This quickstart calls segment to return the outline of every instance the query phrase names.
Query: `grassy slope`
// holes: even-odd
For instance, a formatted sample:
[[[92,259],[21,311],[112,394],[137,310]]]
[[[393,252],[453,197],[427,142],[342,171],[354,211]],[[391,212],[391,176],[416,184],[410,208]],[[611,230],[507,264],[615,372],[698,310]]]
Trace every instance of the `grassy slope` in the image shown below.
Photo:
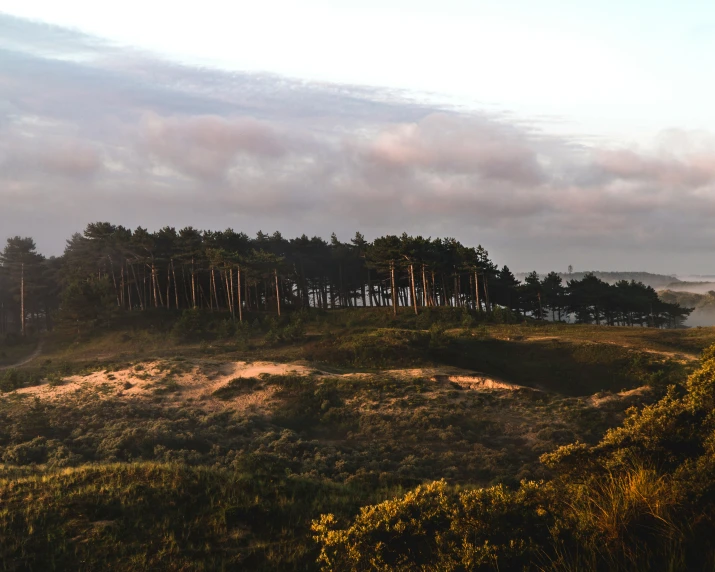
[[[354,512],[362,501],[379,498],[374,492],[369,495],[356,488],[296,479],[261,479],[249,474],[207,467],[195,468],[152,463],[94,466],[51,471],[42,474],[0,479],[0,559],[4,569],[61,570],[219,570],[228,569],[277,570],[303,569],[315,560],[316,549],[304,540],[309,530],[311,516],[328,509],[346,513]]]
[[[207,410],[201,402],[184,403],[162,394],[139,404],[103,394],[100,387],[79,399],[37,404],[9,393],[0,398],[0,454],[8,464],[0,473],[0,563],[7,569],[157,569],[210,570],[242,566],[252,569],[314,569],[316,551],[308,532],[309,520],[325,512],[352,516],[358,507],[398,493],[404,487],[439,478],[465,486],[549,476],[537,461],[540,454],[577,439],[593,442],[622,419],[624,409],[642,398],[615,399],[595,408],[587,397],[601,389],[618,391],[650,383],[657,395],[665,384],[681,378],[693,364],[673,354],[696,354],[715,340],[714,329],[672,331],[560,325],[461,325],[445,321],[439,329],[404,312],[395,321],[387,312],[338,312],[307,322],[306,335],[297,341],[268,343],[260,324],[243,337],[178,344],[165,325],[130,325],[118,331],[96,335],[54,337],[46,341],[44,356],[22,370],[33,379],[140,362],[160,356],[170,364],[209,358],[218,363],[237,359],[289,361],[308,359],[324,370],[373,372],[364,379],[268,378],[260,383],[278,387],[277,402],[267,415],[247,415],[229,409],[223,413]],[[525,390],[501,394],[467,391],[448,383],[435,384],[426,379],[403,380],[379,371],[385,367],[461,366],[516,384],[541,388],[544,392]]]

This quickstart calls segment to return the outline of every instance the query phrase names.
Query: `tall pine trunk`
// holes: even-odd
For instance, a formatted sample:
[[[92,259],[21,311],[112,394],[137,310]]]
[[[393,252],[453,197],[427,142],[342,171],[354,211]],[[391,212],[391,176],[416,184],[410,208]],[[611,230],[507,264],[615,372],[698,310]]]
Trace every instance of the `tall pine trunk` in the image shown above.
[[[25,288],[24,265],[24,261],[21,264],[21,308],[20,317],[21,333],[24,337],[26,333],[25,314]]]
[[[174,261],[172,257],[171,262],[171,271],[173,276],[175,295],[175,299],[176,309],[178,310],[180,305],[179,302],[178,284],[177,282]],[[182,285],[183,287],[183,282]]]
[[[275,284],[276,297],[277,307],[277,314],[280,318],[281,314],[280,295],[279,286],[279,282],[278,277],[277,270],[274,270]]]
[[[237,291],[238,297],[237,304],[238,302],[239,321],[242,322],[243,320],[242,300],[241,283],[241,269],[238,265],[237,274]]]
[[[193,256],[192,258],[191,276],[191,280],[192,300],[193,307],[195,310],[197,306],[196,301],[196,291],[195,268],[195,262]]]
[[[415,314],[417,315],[418,313],[417,299],[415,281],[413,264],[411,263],[409,266],[410,273],[411,289],[412,300]]]
[[[397,316],[397,294],[395,282],[395,274],[394,261],[390,261],[391,286],[391,290],[393,310],[393,314]]]
[[[476,303],[476,307],[477,311],[481,312],[481,303],[480,299],[479,286],[478,273],[476,270],[474,273],[475,296]]]

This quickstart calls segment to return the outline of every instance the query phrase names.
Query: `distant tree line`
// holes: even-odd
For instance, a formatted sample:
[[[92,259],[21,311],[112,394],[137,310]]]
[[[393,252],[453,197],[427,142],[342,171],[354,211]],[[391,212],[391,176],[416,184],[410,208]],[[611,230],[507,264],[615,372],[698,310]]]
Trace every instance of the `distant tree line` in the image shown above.
[[[483,247],[467,247],[454,239],[388,235],[369,242],[358,232],[347,244],[332,235],[330,241],[305,235],[287,240],[278,231],[270,235],[260,232],[254,237],[230,229],[220,232],[166,227],[152,233],[141,227],[133,230],[103,222],[89,224],[82,234],[74,234],[67,242],[63,256],[46,258],[39,254],[32,238],[10,237],[0,257],[0,332],[26,331],[28,320],[35,329],[50,329],[55,314],[69,321],[92,321],[110,314],[151,309],[180,310],[193,309],[226,312],[241,322],[249,312],[283,312],[296,309],[329,309],[355,307],[409,308],[415,313],[430,307],[456,307],[480,314],[558,320],[613,325],[672,327],[680,326],[690,310],[661,301],[654,289],[637,282],[622,281],[611,286],[592,275],[564,283],[561,277],[553,272],[541,279],[534,271],[521,284],[506,265],[499,269]]]

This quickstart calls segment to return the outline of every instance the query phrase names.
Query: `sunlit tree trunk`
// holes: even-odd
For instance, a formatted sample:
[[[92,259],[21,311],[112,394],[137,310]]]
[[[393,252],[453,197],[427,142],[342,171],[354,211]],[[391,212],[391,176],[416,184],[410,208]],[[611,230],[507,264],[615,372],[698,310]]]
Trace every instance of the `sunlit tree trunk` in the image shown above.
[[[24,337],[26,332],[25,315],[25,290],[24,267],[24,261],[21,264],[21,306],[20,317],[21,333]]]
[[[277,305],[277,313],[280,318],[281,315],[280,293],[279,291],[279,282],[278,277],[277,270],[274,270],[275,286],[276,297]]]
[[[133,264],[130,265],[134,278],[134,282],[138,297],[139,297],[140,309],[144,310],[146,306],[145,303],[145,299],[143,295],[142,288],[140,288],[138,280],[135,269]]]
[[[478,274],[476,270],[474,272],[475,301],[475,307],[478,312],[481,311],[481,305],[479,291],[479,287]]]
[[[179,309],[179,298],[178,285],[176,277],[175,267],[173,257],[171,260],[171,270],[173,277],[174,285],[175,299],[176,309]],[[182,287],[186,286],[182,282]]]
[[[196,301],[196,292],[195,269],[195,262],[192,256],[191,278],[192,300],[194,310],[197,306]]]
[[[229,266],[228,272],[230,280],[229,303],[231,310],[233,320],[235,321],[235,305],[234,300],[235,300],[234,283],[233,271]]]
[[[241,281],[241,269],[238,265],[237,274],[237,283],[238,305],[239,321],[242,322],[243,320],[242,302]]]
[[[413,264],[411,263],[409,266],[410,273],[411,289],[412,300],[415,314],[417,315],[418,313],[417,299],[415,281]]]
[[[422,278],[422,292],[423,306],[427,307],[431,305],[429,297],[429,286],[426,275],[426,271],[425,264],[421,264]]]
[[[118,307],[121,307],[121,299],[119,290],[115,274],[113,263],[111,257],[108,255],[107,257],[109,261],[112,274],[113,286],[114,286]]]
[[[124,270],[124,266],[122,263],[120,274],[120,307],[124,309],[125,303],[124,297],[125,295],[125,281]]]
[[[167,278],[166,301],[166,308],[170,310],[171,296],[170,298],[171,286],[171,266],[167,264]]]
[[[395,282],[395,274],[394,261],[390,261],[391,288],[392,301],[393,309],[393,314],[397,316],[397,294]]]
[[[485,274],[483,275],[484,279],[485,303],[486,312],[489,313],[491,312],[491,306],[489,297],[488,280],[487,275]]]
[[[215,302],[217,311],[220,310],[219,302],[217,292],[215,273],[215,270],[212,266],[211,271],[211,284],[213,295]]]

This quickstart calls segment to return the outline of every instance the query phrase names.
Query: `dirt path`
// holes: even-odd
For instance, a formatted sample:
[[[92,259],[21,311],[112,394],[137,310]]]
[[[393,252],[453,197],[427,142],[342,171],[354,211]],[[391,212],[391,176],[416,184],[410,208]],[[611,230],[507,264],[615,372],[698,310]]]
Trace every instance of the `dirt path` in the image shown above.
[[[42,350],[42,341],[40,341],[37,347],[32,354],[23,360],[14,364],[0,366],[0,371],[17,368],[25,365],[29,363],[35,359],[41,354]]]

